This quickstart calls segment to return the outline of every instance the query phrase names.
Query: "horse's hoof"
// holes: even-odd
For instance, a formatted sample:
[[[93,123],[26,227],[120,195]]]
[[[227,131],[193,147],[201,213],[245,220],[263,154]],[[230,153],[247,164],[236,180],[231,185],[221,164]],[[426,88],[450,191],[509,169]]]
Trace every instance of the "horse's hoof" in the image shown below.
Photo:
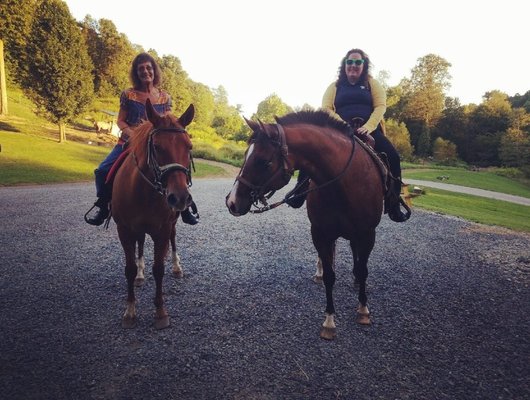
[[[159,318],[155,318],[154,323],[155,329],[159,330],[164,329],[170,326],[170,323],[169,316],[166,315],[166,316]]]
[[[136,278],[134,282],[134,285],[137,287],[142,286],[144,284],[145,280],[145,278]]]
[[[320,337],[323,339],[327,340],[331,340],[335,339],[336,335],[336,328],[334,328],[322,327],[320,333]]]
[[[371,323],[370,314],[367,314],[357,313],[357,323],[361,325],[371,325]]]
[[[173,276],[178,279],[183,278],[184,275],[182,270],[178,271],[173,271]]]
[[[122,317],[122,322],[121,324],[123,329],[131,329],[136,327],[136,318],[134,317],[124,317],[123,319]]]
[[[313,282],[319,284],[320,284],[324,281],[323,280],[322,276],[316,275],[315,274],[312,278]]]

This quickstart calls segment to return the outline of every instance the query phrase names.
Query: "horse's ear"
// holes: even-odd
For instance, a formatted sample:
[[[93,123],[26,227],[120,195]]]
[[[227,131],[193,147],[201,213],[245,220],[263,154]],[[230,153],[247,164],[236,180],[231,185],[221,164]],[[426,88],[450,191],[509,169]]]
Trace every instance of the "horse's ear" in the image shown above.
[[[148,119],[153,125],[153,126],[157,126],[158,121],[160,120],[160,116],[156,111],[152,105],[152,104],[149,98],[147,98],[145,108],[146,106],[146,112]]]
[[[249,120],[244,117],[243,117],[247,124],[251,129],[254,132],[259,131],[259,125],[255,121]]]
[[[188,126],[192,121],[194,117],[194,112],[195,112],[193,103],[192,105],[191,103],[186,110],[179,119],[179,121],[183,126],[184,127]]]

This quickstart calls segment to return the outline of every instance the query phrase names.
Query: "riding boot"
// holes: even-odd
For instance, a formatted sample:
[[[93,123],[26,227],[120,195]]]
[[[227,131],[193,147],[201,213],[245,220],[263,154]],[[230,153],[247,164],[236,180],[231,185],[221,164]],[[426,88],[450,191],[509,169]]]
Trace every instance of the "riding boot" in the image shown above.
[[[401,201],[400,197],[402,180],[399,178],[392,181],[392,186],[387,195],[385,199],[385,209],[388,213],[390,219],[395,222],[404,222],[409,219],[411,214],[410,209],[406,209],[407,213],[402,213],[400,205]]]
[[[285,203],[294,208],[300,208],[306,200],[307,194],[306,192],[309,187],[310,179],[304,171],[300,170],[298,175],[296,187],[287,193]]]
[[[85,221],[89,224],[93,225],[98,226],[104,223],[104,222],[108,217],[110,212],[109,209],[109,204],[110,200],[105,198],[98,198],[94,205],[94,206],[98,208],[94,216],[89,218],[85,216]]]
[[[181,217],[183,222],[190,225],[196,225],[199,221],[199,216],[196,204],[192,201],[191,205],[185,210],[181,212]]]

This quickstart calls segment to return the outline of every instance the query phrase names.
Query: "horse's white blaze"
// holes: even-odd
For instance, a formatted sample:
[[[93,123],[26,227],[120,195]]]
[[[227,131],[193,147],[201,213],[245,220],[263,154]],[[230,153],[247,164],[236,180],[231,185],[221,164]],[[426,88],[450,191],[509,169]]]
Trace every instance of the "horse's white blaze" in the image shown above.
[[[239,183],[240,182],[236,180],[228,196],[227,201],[227,206],[229,207],[235,204],[236,202],[236,194],[238,189]],[[243,172],[245,167],[246,160],[247,161],[253,152],[254,148],[254,144],[251,144],[248,149],[243,166],[243,167],[240,172],[240,176]]]
[[[232,189],[229,194],[227,201],[227,206],[230,207],[235,204],[236,197],[235,196],[235,195],[237,192],[238,187],[239,183],[240,182],[236,181],[233,186]]]
[[[145,269],[145,260],[143,256],[141,257],[136,259],[137,271],[136,279],[145,279],[144,271]]]
[[[172,271],[177,274],[179,274],[183,271],[180,258],[177,252],[176,251],[172,251],[171,253],[172,265]]]
[[[326,317],[324,322],[322,326],[325,328],[335,329],[336,327],[334,320],[334,315],[332,314],[326,314]]]

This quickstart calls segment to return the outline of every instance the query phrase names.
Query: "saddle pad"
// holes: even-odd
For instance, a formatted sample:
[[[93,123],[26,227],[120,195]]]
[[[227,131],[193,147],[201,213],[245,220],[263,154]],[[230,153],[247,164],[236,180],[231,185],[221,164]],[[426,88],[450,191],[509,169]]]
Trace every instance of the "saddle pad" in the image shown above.
[[[125,149],[118,157],[107,174],[105,183],[108,184],[112,184],[114,178],[116,174],[116,173],[126,157],[128,156],[130,152],[129,149]]]

